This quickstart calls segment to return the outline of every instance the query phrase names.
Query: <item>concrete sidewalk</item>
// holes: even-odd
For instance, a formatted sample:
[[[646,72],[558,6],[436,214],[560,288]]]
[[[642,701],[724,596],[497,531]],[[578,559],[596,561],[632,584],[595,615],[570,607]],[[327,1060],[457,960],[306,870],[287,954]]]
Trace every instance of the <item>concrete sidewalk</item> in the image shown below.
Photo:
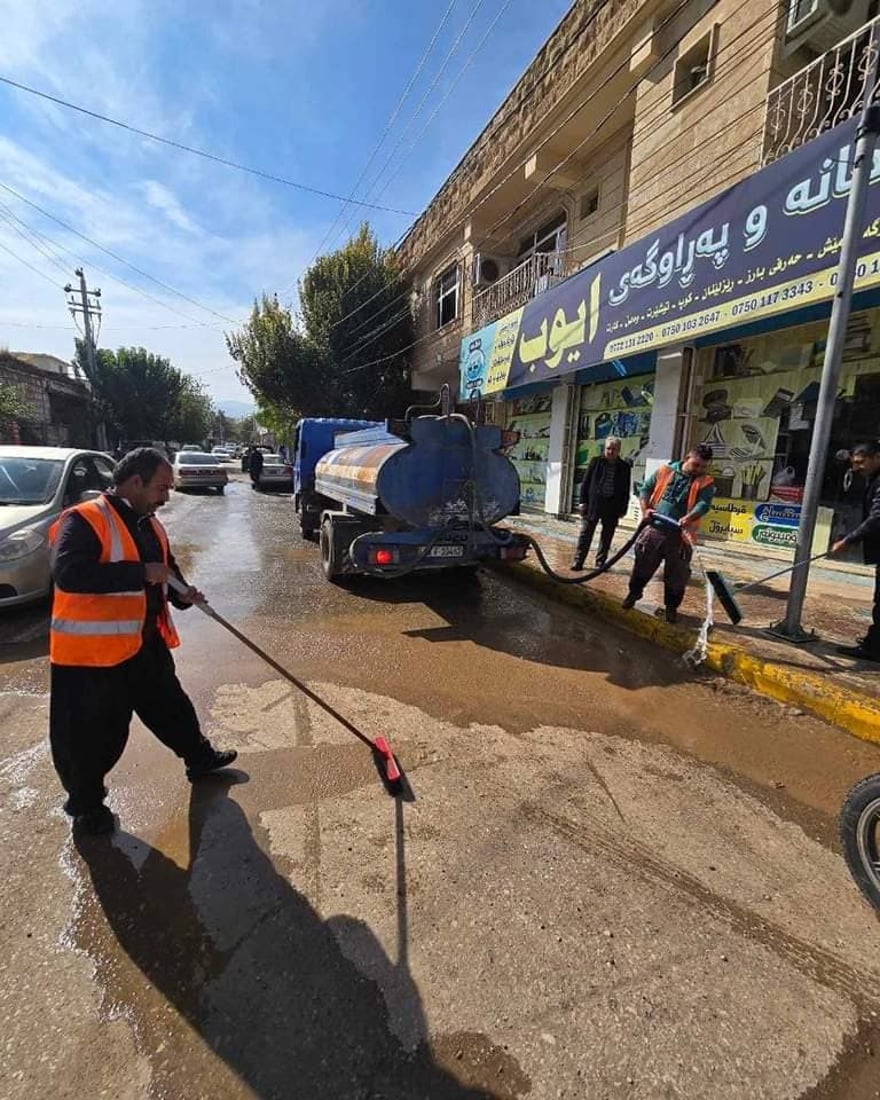
[[[861,738],[880,743],[880,666],[848,660],[833,652],[836,644],[852,644],[870,625],[874,578],[872,568],[849,563],[823,562],[811,569],[803,626],[816,631],[819,641],[798,647],[772,638],[766,628],[784,616],[789,577],[785,576],[742,595],[739,601],[745,620],[733,628],[717,600],[714,605],[716,625],[711,634],[706,666],[791,706],[811,711]],[[692,646],[705,613],[706,599],[702,578],[696,568],[680,613],[680,625],[671,628],[658,616],[663,604],[662,582],[656,577],[635,611],[625,612],[621,606],[633,560],[630,554],[608,573],[585,585],[560,585],[546,576],[533,552],[526,562],[505,569],[555,599],[607,616],[617,624],[682,653]],[[734,583],[744,583],[785,567],[790,558],[777,554],[731,551],[718,543],[703,541],[698,549],[705,568],[716,568]],[[536,537],[553,569],[568,577],[579,526],[573,522],[529,515],[510,520],[510,526]],[[633,532],[620,528],[614,543],[619,547]],[[587,566],[593,566],[594,545]]]

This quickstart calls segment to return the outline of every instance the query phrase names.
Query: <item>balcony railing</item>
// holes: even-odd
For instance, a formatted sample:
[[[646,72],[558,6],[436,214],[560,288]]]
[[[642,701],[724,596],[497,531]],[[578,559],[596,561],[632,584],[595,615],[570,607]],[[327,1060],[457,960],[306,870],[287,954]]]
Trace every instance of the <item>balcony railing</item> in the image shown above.
[[[473,324],[475,329],[480,328],[502,316],[515,310],[537,295],[545,291],[566,277],[566,258],[563,252],[536,253],[486,289],[476,294],[473,300]]]
[[[873,70],[874,55],[880,42],[880,16],[864,26],[769,93],[767,103],[762,164],[772,162],[860,113],[862,108],[868,72]],[[878,84],[875,80],[870,90],[870,102],[878,100]]]

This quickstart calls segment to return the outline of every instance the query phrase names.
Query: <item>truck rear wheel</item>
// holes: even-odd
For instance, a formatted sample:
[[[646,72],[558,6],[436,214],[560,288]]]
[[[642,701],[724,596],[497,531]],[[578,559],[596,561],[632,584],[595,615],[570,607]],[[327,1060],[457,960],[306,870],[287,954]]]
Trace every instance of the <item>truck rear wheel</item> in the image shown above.
[[[335,534],[332,519],[324,519],[320,532],[321,567],[325,578],[332,583],[337,583],[340,577],[336,554]]]

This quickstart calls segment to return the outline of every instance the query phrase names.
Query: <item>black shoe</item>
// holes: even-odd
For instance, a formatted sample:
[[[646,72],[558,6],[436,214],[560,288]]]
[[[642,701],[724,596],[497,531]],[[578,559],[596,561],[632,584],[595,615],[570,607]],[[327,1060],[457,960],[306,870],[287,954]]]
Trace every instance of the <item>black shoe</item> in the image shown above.
[[[638,598],[635,594],[629,593],[622,602],[622,608],[627,611],[634,608]]]
[[[880,652],[865,649],[861,644],[856,646],[842,646],[836,647],[836,652],[843,656],[855,659],[873,662],[880,663]]]
[[[575,558],[570,567],[571,571],[583,571],[584,567],[584,560],[579,558]]]
[[[75,815],[74,820],[74,827],[89,835],[97,836],[112,833],[116,827],[114,815],[106,805],[102,805],[97,808],[86,813]]]
[[[668,624],[676,624],[678,621],[678,613],[676,609],[670,608],[665,608],[665,619]]]
[[[211,748],[205,755],[187,766],[186,775],[191,782],[231,765],[237,758],[237,752],[233,750],[219,751]]]

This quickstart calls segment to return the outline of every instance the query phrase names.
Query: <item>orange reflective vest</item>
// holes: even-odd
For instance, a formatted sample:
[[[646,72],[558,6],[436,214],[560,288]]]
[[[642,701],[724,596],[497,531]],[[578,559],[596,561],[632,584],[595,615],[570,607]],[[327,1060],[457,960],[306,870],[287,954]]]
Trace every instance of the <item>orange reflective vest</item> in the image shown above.
[[[147,598],[144,588],[127,592],[99,593],[74,593],[64,591],[55,585],[50,632],[50,661],[54,664],[68,666],[107,667],[118,665],[135,655],[142,646],[142,633],[147,611]],[[69,508],[49,530],[49,542],[54,545],[62,519],[75,512],[90,524],[101,544],[99,563],[141,562],[139,550],[127,527],[110,502],[104,496]],[[159,633],[170,649],[179,646],[179,638],[169,614],[166,592],[158,622]],[[170,550],[167,535],[162,525],[154,516],[149,519],[162,549],[164,564],[169,564]]]
[[[654,488],[649,501],[650,507],[656,507],[661,500],[675,472],[670,465],[663,465],[657,471]],[[704,489],[714,484],[713,478],[707,475],[702,477],[692,479],[687,501],[687,512],[691,513],[697,503],[700,492]],[[693,517],[687,520],[690,531],[683,531],[684,537],[691,543],[696,542],[696,530],[699,526],[702,517]]]

